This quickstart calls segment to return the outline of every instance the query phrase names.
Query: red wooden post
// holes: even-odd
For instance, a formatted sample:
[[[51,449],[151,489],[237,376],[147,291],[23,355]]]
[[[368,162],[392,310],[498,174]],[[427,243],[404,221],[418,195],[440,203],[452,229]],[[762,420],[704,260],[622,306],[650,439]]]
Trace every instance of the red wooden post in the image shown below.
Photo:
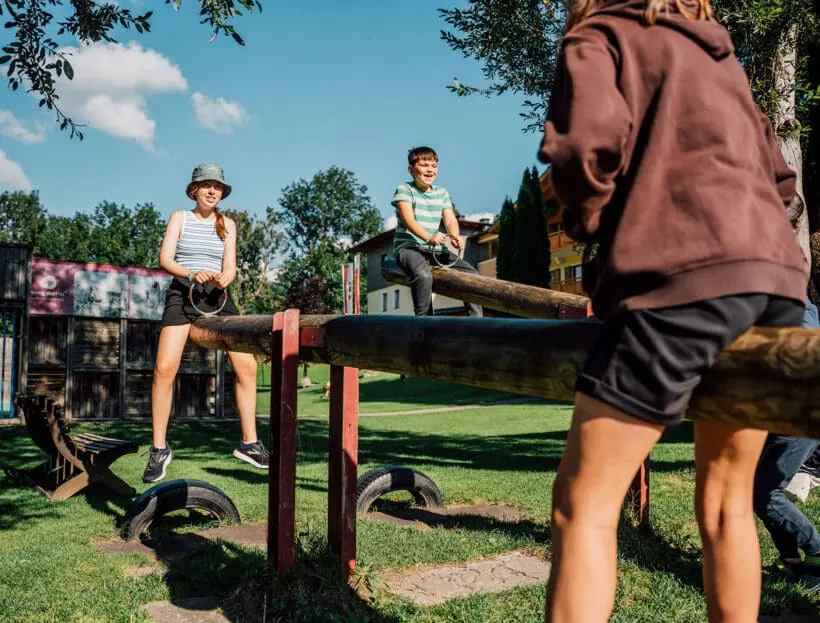
[[[293,569],[295,562],[295,500],[296,478],[297,381],[299,346],[299,311],[291,309],[284,312],[278,312],[273,315],[272,334],[270,441],[269,498],[268,517],[268,547],[267,558],[269,566],[274,567],[279,577],[287,576]]]
[[[356,512],[357,490],[359,390],[358,368],[331,366],[328,500],[328,541],[332,551],[340,557],[342,573],[350,578],[356,566]]]
[[[630,487],[628,495],[633,518],[637,521],[638,528],[640,532],[647,533],[649,529],[649,514],[650,510],[649,501],[649,482],[650,460],[649,456],[647,456],[638,471]]]

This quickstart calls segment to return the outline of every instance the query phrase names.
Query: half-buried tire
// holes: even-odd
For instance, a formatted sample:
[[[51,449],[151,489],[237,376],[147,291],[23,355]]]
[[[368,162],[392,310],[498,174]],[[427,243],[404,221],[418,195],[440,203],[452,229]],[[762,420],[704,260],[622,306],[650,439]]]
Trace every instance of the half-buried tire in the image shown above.
[[[147,490],[132,503],[123,520],[122,534],[126,541],[136,540],[151,524],[157,518],[174,511],[188,509],[198,510],[211,515],[220,522],[240,524],[240,516],[234,504],[226,494],[216,487],[204,481],[188,479],[179,479],[157,485]]]
[[[434,482],[422,472],[403,466],[389,465],[375,468],[363,474],[357,481],[357,514],[366,514],[374,502],[385,494],[396,491],[408,491],[412,496],[417,504],[429,508],[440,508],[443,504],[443,497],[441,492]]]

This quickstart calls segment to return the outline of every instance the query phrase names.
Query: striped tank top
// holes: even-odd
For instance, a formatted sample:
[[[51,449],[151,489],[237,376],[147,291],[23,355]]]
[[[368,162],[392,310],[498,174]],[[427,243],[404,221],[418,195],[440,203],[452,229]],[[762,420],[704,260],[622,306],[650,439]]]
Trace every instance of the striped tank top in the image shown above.
[[[181,234],[177,244],[174,260],[190,271],[206,270],[218,273],[222,272],[222,264],[225,242],[216,234],[215,222],[207,223],[201,221],[189,210],[185,210]]]

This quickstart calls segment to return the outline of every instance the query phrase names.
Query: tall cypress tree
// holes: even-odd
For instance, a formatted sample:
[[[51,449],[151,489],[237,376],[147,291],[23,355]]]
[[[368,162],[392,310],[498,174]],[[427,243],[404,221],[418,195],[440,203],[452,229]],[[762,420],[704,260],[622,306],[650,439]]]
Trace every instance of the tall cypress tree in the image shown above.
[[[499,228],[498,249],[496,269],[496,275],[498,279],[508,280],[512,280],[513,276],[513,256],[515,241],[516,219],[516,212],[514,204],[509,198],[505,198],[499,217]]]
[[[523,176],[516,207],[516,227],[514,241],[512,280],[519,283],[541,287],[549,287],[549,266],[546,231],[546,222],[544,214],[543,197],[536,172],[535,177],[527,168]]]

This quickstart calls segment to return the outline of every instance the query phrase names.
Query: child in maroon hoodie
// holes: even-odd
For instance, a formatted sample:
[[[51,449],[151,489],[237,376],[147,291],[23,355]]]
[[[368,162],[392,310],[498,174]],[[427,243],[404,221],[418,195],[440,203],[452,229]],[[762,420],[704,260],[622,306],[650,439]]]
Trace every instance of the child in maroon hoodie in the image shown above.
[[[714,21],[708,0],[568,0],[569,22],[562,48],[539,158],[552,165],[552,183],[569,216],[571,237],[598,245],[590,291],[595,313],[605,323],[578,380],[574,415],[553,493],[553,569],[548,590],[546,621],[605,622],[611,613],[616,591],[617,529],[620,508],[632,477],[667,425],[679,423],[701,376],[726,346],[752,326],[801,326],[808,272],[784,209],[793,198],[795,179],[777,148],[770,123],[754,104],[747,79],[736,57],[727,31]],[[767,432],[700,420],[695,423],[696,509],[703,545],[703,578],[710,621],[757,622],[761,576],[757,532],[752,509],[752,477]]]

